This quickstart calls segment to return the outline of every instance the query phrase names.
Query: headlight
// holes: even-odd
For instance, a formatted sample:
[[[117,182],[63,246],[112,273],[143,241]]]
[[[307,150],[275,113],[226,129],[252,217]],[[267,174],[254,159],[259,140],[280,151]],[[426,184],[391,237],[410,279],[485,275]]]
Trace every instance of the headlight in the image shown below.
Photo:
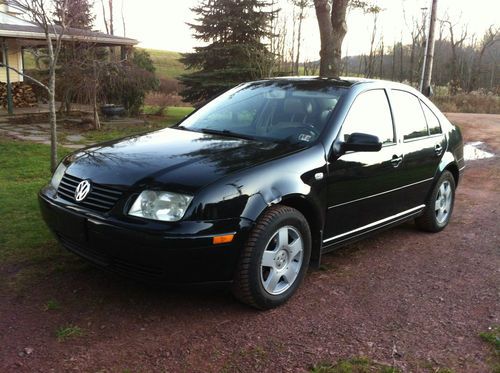
[[[64,175],[67,168],[62,162],[61,162],[55,171],[53,175],[51,180],[51,184],[54,189],[57,189]]]
[[[151,191],[143,191],[136,200],[129,211],[129,215],[155,220],[166,221],[179,221],[184,215],[193,197],[169,192]]]

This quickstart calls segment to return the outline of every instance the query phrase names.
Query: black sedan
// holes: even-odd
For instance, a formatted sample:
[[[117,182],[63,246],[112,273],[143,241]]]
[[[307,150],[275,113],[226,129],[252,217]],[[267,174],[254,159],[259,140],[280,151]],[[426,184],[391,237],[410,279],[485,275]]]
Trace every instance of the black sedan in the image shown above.
[[[46,223],[66,248],[101,267],[143,279],[174,282],[231,281],[234,295],[243,302],[262,309],[278,306],[290,298],[299,286],[309,266],[319,266],[322,254],[379,230],[413,219],[421,229],[435,233],[446,227],[452,214],[455,191],[464,167],[462,134],[429,100],[413,89],[401,84],[372,80],[305,78],[281,78],[243,84],[221,95],[171,128],[97,145],[74,153],[62,161],[49,184],[39,194],[41,210]]]

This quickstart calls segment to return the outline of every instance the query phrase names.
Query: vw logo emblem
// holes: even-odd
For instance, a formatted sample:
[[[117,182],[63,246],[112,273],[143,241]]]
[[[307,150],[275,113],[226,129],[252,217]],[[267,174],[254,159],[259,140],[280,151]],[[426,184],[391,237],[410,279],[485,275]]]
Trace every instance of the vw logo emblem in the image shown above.
[[[91,185],[90,181],[86,180],[84,180],[78,184],[76,188],[74,196],[76,201],[79,202],[85,199],[90,191],[91,189]]]

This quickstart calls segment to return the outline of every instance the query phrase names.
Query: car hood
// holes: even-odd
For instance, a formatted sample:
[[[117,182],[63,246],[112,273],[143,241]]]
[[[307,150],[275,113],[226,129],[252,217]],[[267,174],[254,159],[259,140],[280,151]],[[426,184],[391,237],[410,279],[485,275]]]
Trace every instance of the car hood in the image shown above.
[[[162,188],[166,190],[190,193],[229,174],[279,157],[297,150],[297,147],[289,144],[257,141],[176,129],[165,129],[159,131],[127,138],[95,146],[77,152],[67,159],[69,166],[66,173],[82,179],[90,179],[95,183],[114,186],[127,189]]]

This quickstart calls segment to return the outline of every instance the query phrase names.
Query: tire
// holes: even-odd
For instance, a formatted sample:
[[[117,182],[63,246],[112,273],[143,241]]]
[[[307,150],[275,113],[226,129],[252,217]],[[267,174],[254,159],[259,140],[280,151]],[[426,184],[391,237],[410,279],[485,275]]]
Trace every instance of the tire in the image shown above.
[[[448,224],[452,215],[455,197],[455,181],[453,175],[448,171],[444,171],[435,186],[427,202],[427,206],[422,215],[415,219],[418,228],[425,231],[435,233],[444,229]]]
[[[297,210],[287,206],[273,206],[265,211],[259,219],[250,234],[247,242],[241,254],[233,283],[232,293],[237,299],[246,304],[262,310],[269,309],[282,305],[292,297],[302,281],[308,268],[311,252],[311,234],[309,226],[304,216]],[[302,252],[299,251],[302,242]]]

